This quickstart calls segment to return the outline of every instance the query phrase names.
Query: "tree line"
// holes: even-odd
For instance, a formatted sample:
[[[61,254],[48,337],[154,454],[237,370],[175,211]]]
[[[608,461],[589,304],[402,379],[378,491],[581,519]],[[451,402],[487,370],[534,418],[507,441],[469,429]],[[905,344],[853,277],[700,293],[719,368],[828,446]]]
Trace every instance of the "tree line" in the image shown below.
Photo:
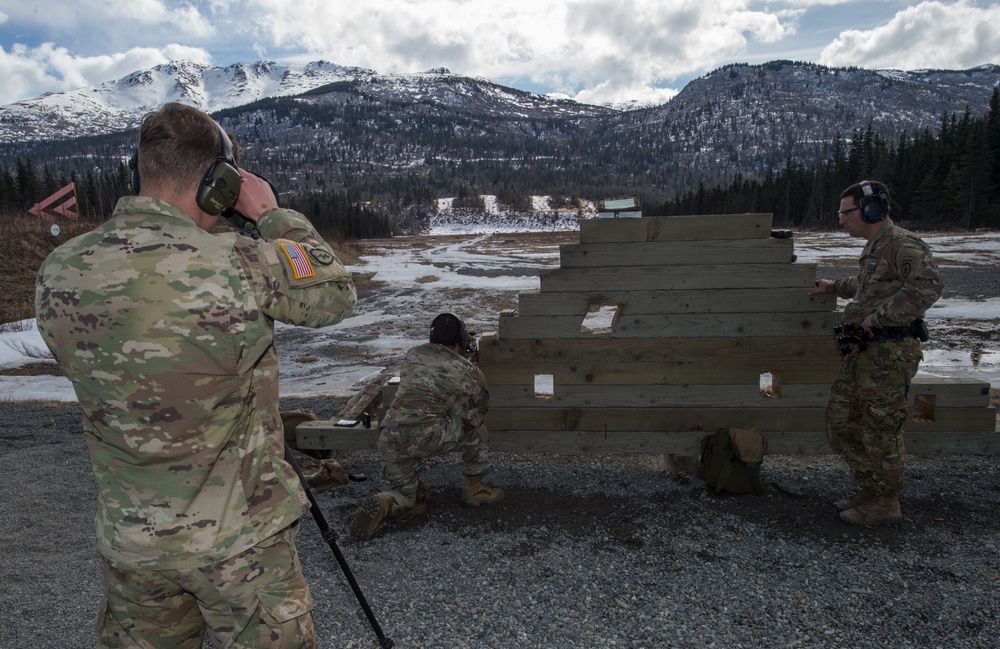
[[[838,135],[830,145],[827,157],[809,168],[789,156],[781,169],[769,171],[762,179],[752,179],[737,175],[729,184],[694,189],[676,195],[673,199],[647,207],[646,213],[664,215],[757,212],[772,212],[777,227],[826,229],[837,226],[836,212],[841,190],[863,179],[875,179],[886,183],[891,193],[893,219],[923,229],[1000,229],[1000,88],[993,90],[987,114],[974,119],[968,111],[943,115],[936,134],[925,128],[915,135],[904,133],[895,142],[888,141],[869,128],[855,130],[848,140]]]
[[[109,217],[119,199],[131,193],[128,167],[123,159],[116,166],[88,169],[82,174],[72,170],[68,173],[53,174],[47,163],[38,171],[29,157],[22,159],[18,157],[12,169],[0,164],[0,215],[24,214],[33,206],[71,182],[76,186],[76,214],[84,221],[101,221]],[[337,240],[386,237],[394,234],[394,227],[390,218],[375,206],[371,206],[345,190],[321,189],[283,197],[282,205],[307,214],[320,233]]]

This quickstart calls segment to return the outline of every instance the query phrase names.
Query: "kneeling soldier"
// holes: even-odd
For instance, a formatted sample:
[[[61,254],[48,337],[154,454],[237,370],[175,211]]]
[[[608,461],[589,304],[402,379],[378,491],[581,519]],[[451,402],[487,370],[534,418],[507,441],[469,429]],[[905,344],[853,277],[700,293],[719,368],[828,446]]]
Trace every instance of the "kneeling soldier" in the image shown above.
[[[354,537],[363,540],[370,539],[381,522],[388,518],[416,516],[426,511],[426,492],[418,492],[421,459],[461,447],[465,477],[461,499],[464,504],[475,506],[497,502],[504,497],[503,491],[486,485],[481,479],[488,468],[489,434],[484,422],[489,396],[484,377],[478,367],[464,357],[469,344],[469,336],[463,321],[448,312],[435,317],[430,329],[430,342],[409,349],[401,368],[399,389],[382,423],[378,448],[383,463],[381,492],[366,499],[349,528]]]

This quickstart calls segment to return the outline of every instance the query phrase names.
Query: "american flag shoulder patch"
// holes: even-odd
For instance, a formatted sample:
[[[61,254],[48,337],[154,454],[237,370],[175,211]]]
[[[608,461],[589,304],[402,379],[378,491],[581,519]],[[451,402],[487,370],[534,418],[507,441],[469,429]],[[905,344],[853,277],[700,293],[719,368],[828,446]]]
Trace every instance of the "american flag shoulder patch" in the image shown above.
[[[278,244],[290,261],[294,278],[296,280],[314,276],[315,272],[313,267],[306,253],[303,249],[300,244],[292,242],[282,242]]]

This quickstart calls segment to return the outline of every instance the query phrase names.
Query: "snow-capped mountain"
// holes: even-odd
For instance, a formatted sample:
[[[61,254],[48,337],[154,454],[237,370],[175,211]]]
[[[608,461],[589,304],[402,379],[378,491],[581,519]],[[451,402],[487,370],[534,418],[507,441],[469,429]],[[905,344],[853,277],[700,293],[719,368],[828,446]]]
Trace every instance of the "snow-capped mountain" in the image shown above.
[[[388,195],[402,204],[427,205],[431,197],[454,195],[465,188],[495,186],[503,204],[517,200],[510,187],[532,185],[539,191],[631,193],[639,185],[657,202],[704,184],[730,183],[737,175],[756,179],[793,161],[807,169],[831,154],[831,142],[869,133],[892,143],[925,130],[936,132],[943,120],[967,111],[976,118],[990,110],[992,94],[1000,80],[1000,66],[987,65],[967,70],[880,71],[780,61],[757,65],[729,64],[689,83],[675,98],[659,106],[626,110],[550,98],[439,69],[410,74],[384,74],[322,62],[296,66],[262,62],[218,68],[182,62],[137,72],[117,81],[0,107],[0,166],[15,168],[18,160],[30,158],[36,167],[47,166],[52,174],[84,173],[83,169],[116,170],[135,143],[121,132],[136,127],[143,113],[167,101],[184,101],[212,113],[237,136],[247,153],[246,162],[290,194],[349,187],[366,196]]]
[[[120,79],[70,91],[47,94],[38,98],[0,106],[0,142],[66,139],[88,135],[100,135],[137,127],[143,114],[166,102],[176,101],[192,105],[208,112],[244,105],[262,98],[295,95],[329,83],[374,75],[372,70],[342,66],[322,61],[300,64],[281,64],[265,61],[250,64],[238,63],[223,68],[184,61],[179,61],[132,73]]]

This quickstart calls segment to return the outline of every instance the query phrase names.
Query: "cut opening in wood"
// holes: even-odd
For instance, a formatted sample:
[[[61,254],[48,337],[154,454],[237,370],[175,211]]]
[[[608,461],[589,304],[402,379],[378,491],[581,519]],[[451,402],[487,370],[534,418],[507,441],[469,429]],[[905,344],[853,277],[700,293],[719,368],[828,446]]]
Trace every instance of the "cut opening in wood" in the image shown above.
[[[550,374],[538,374],[534,376],[534,394],[536,399],[551,399],[555,397],[554,380],[554,375]]]
[[[761,373],[759,385],[760,393],[761,398],[781,398],[780,372],[777,370],[770,370]]]
[[[580,331],[583,333],[589,333],[593,335],[608,334],[613,332],[619,318],[620,305],[614,304],[594,304],[589,307],[588,312],[585,316],[581,325]]]
[[[928,394],[917,394],[914,400],[913,417],[913,421],[924,421],[931,422],[935,421],[935,415],[936,395]]]

